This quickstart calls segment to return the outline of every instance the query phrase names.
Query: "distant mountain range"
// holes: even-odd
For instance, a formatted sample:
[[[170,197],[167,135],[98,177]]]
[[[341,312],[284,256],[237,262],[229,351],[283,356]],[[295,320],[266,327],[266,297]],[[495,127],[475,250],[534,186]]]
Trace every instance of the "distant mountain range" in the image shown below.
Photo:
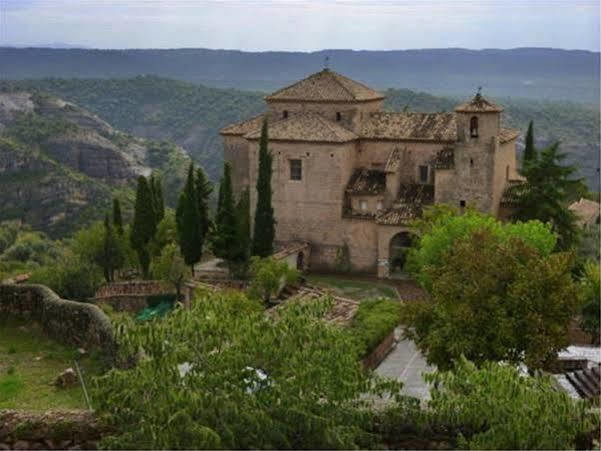
[[[598,105],[600,90],[600,53],[580,50],[565,50],[545,48],[522,48],[507,50],[489,49],[485,50],[441,49],[378,51],[328,50],[314,52],[245,52],[232,50],[182,49],[101,50],[95,49],[5,48],[0,48],[0,75],[6,79],[19,79],[48,77],[67,78],[125,78],[140,75],[154,75],[216,87],[268,91],[284,86],[322,68],[327,56],[332,69],[379,89],[402,88],[442,95],[467,95],[475,92],[481,85],[485,94],[495,97],[519,97],[549,100],[565,100]]]

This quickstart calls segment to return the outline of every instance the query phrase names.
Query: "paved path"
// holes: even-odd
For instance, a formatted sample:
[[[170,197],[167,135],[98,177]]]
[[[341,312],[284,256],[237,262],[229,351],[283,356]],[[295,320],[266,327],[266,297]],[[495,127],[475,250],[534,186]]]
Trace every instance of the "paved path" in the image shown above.
[[[422,373],[434,371],[433,367],[428,366],[424,358],[416,348],[412,340],[400,340],[395,348],[382,362],[376,369],[376,373],[382,376],[393,378],[403,382],[403,392],[408,395],[423,399],[429,399],[429,393],[427,385],[423,380]],[[395,335],[400,336],[400,329],[396,328]]]

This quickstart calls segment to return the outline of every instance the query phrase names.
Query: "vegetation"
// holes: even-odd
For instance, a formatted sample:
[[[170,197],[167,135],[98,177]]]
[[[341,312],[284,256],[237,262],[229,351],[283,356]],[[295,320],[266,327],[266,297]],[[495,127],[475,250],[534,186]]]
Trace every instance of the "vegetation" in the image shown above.
[[[98,412],[117,428],[118,434],[104,440],[103,445],[116,448],[225,448],[229,449],[252,448],[307,449],[368,447],[374,438],[366,431],[369,425],[367,396],[398,389],[397,383],[379,381],[363,371],[356,357],[354,344],[343,330],[320,320],[330,307],[325,302],[292,303],[281,311],[277,319],[264,315],[262,306],[241,294],[231,293],[202,294],[189,309],[176,309],[162,320],[119,328],[122,356],[128,357],[141,351],[145,357],[131,370],[113,370],[96,381],[93,400]]]
[[[549,376],[530,377],[523,375],[514,367],[489,361],[479,368],[464,358],[460,358],[451,372],[439,372],[426,376],[431,385],[431,399],[428,403],[430,422],[458,432],[458,449],[592,449],[592,439],[599,432],[598,413],[587,412],[585,403],[572,401],[566,392],[556,389]]]
[[[576,171],[575,167],[561,165],[566,155],[558,152],[559,143],[555,143],[541,151],[539,156],[535,150],[520,172],[526,179],[525,183],[512,186],[512,189],[517,199],[517,205],[514,210],[513,215],[514,219],[524,221],[535,219],[551,224],[553,229],[558,235],[558,249],[565,250],[573,248],[577,243],[579,234],[575,214],[568,209],[569,201],[575,192],[580,192],[586,190],[581,180],[571,178]]]
[[[369,355],[400,323],[401,305],[399,301],[385,298],[376,298],[361,302],[350,326],[349,331],[351,335],[358,343],[359,355],[363,357]]]
[[[257,202],[255,211],[254,226],[254,234],[252,244],[252,255],[263,257],[267,257],[273,253],[273,243],[275,236],[275,224],[274,213],[272,203],[272,190],[271,186],[272,172],[272,156],[268,148],[268,128],[267,121],[263,120],[259,146],[259,161],[257,183],[256,187],[257,191]]]
[[[372,280],[368,280],[354,279],[347,276],[312,274],[307,274],[307,283],[326,289],[334,295],[345,297],[359,301],[374,298],[382,298],[398,299],[398,296],[393,286],[383,282],[379,282]]]
[[[195,173],[193,164],[191,163],[189,168],[188,175],[184,189],[180,196],[177,207],[176,216],[177,233],[180,250],[186,264],[190,266],[193,275],[194,273],[194,265],[200,261],[204,239],[203,230],[205,226],[199,210],[199,201],[197,197],[197,187],[195,181]]]
[[[149,255],[148,244],[154,236],[156,230],[155,201],[147,179],[143,176],[139,176],[138,181],[134,214],[134,218],[130,237],[132,248],[137,252],[140,265],[144,278],[148,277],[150,261],[151,256]]]
[[[518,235],[508,239],[485,227],[467,233],[454,241],[451,249],[441,255],[441,260],[435,264],[424,265],[420,271],[429,282],[430,298],[418,303],[406,304],[404,308],[405,335],[414,340],[429,362],[447,370],[462,355],[479,365],[488,360],[515,363],[524,362],[532,369],[544,367],[552,363],[559,351],[568,345],[568,325],[579,309],[576,286],[570,277],[574,258],[569,254],[546,254],[532,245],[526,234],[523,239]],[[429,235],[424,235],[420,241],[427,243]],[[537,234],[547,229],[537,227]]]
[[[582,316],[580,325],[583,330],[591,335],[593,344],[599,344],[601,332],[601,285],[600,281],[601,275],[601,269],[599,263],[588,261],[584,268],[584,273],[580,281],[582,304]]]
[[[533,123],[531,120],[529,123],[525,140],[525,147],[523,155],[522,167],[524,168],[530,163],[536,160],[537,156],[536,150],[534,146]]]
[[[53,384],[55,378],[66,369],[73,366],[73,359],[78,359],[86,383],[90,384],[92,376],[100,374],[102,367],[100,360],[94,354],[80,358],[76,349],[64,346],[49,340],[37,324],[28,321],[10,320],[4,318],[0,320],[0,409],[20,409],[45,411],[49,409],[64,408],[69,409],[86,407],[84,396],[79,383],[72,388],[58,389]]]
[[[187,277],[189,272],[186,267],[186,263],[179,250],[175,244],[167,244],[162,250],[161,255],[152,263],[151,272],[154,278],[160,280],[164,280],[172,284],[176,291],[176,300],[181,300],[181,290],[186,277]]]
[[[268,305],[271,300],[285,285],[294,283],[297,281],[299,274],[297,270],[289,267],[285,261],[278,261],[270,257],[266,258],[255,257],[251,257],[250,272],[252,276],[249,291],[250,296],[261,300]]]

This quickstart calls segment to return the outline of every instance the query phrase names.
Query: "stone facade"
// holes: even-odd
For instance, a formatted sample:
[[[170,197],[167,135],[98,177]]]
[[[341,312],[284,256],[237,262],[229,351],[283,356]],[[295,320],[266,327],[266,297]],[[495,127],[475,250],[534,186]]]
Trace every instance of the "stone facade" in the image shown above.
[[[520,133],[500,126],[502,109],[479,94],[449,113],[395,113],[382,111],[384,96],[357,82],[326,69],[266,97],[268,113],[222,129],[225,160],[232,163],[235,193],[249,188],[252,215],[256,202],[256,185],[261,121],[269,122],[269,149],[273,156],[273,204],[276,221],[276,242],[308,242],[311,247],[309,268],[335,270],[343,267],[356,272],[377,273],[381,278],[390,275],[392,241],[400,233],[408,233],[408,222],[420,215],[424,204],[445,203],[461,208],[469,205],[495,215],[501,214],[500,205],[506,186],[516,179],[515,142]]]

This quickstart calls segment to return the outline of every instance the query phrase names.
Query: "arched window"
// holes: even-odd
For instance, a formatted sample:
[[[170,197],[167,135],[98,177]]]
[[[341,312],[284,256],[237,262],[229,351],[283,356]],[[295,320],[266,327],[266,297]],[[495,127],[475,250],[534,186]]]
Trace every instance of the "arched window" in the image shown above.
[[[288,112],[289,111],[285,110],[283,112],[283,117],[284,119],[288,118]]]
[[[341,120],[341,114],[340,112],[336,112],[336,120],[339,121]]]
[[[470,136],[473,137],[478,137],[478,118],[475,116],[473,116],[470,120]]]

